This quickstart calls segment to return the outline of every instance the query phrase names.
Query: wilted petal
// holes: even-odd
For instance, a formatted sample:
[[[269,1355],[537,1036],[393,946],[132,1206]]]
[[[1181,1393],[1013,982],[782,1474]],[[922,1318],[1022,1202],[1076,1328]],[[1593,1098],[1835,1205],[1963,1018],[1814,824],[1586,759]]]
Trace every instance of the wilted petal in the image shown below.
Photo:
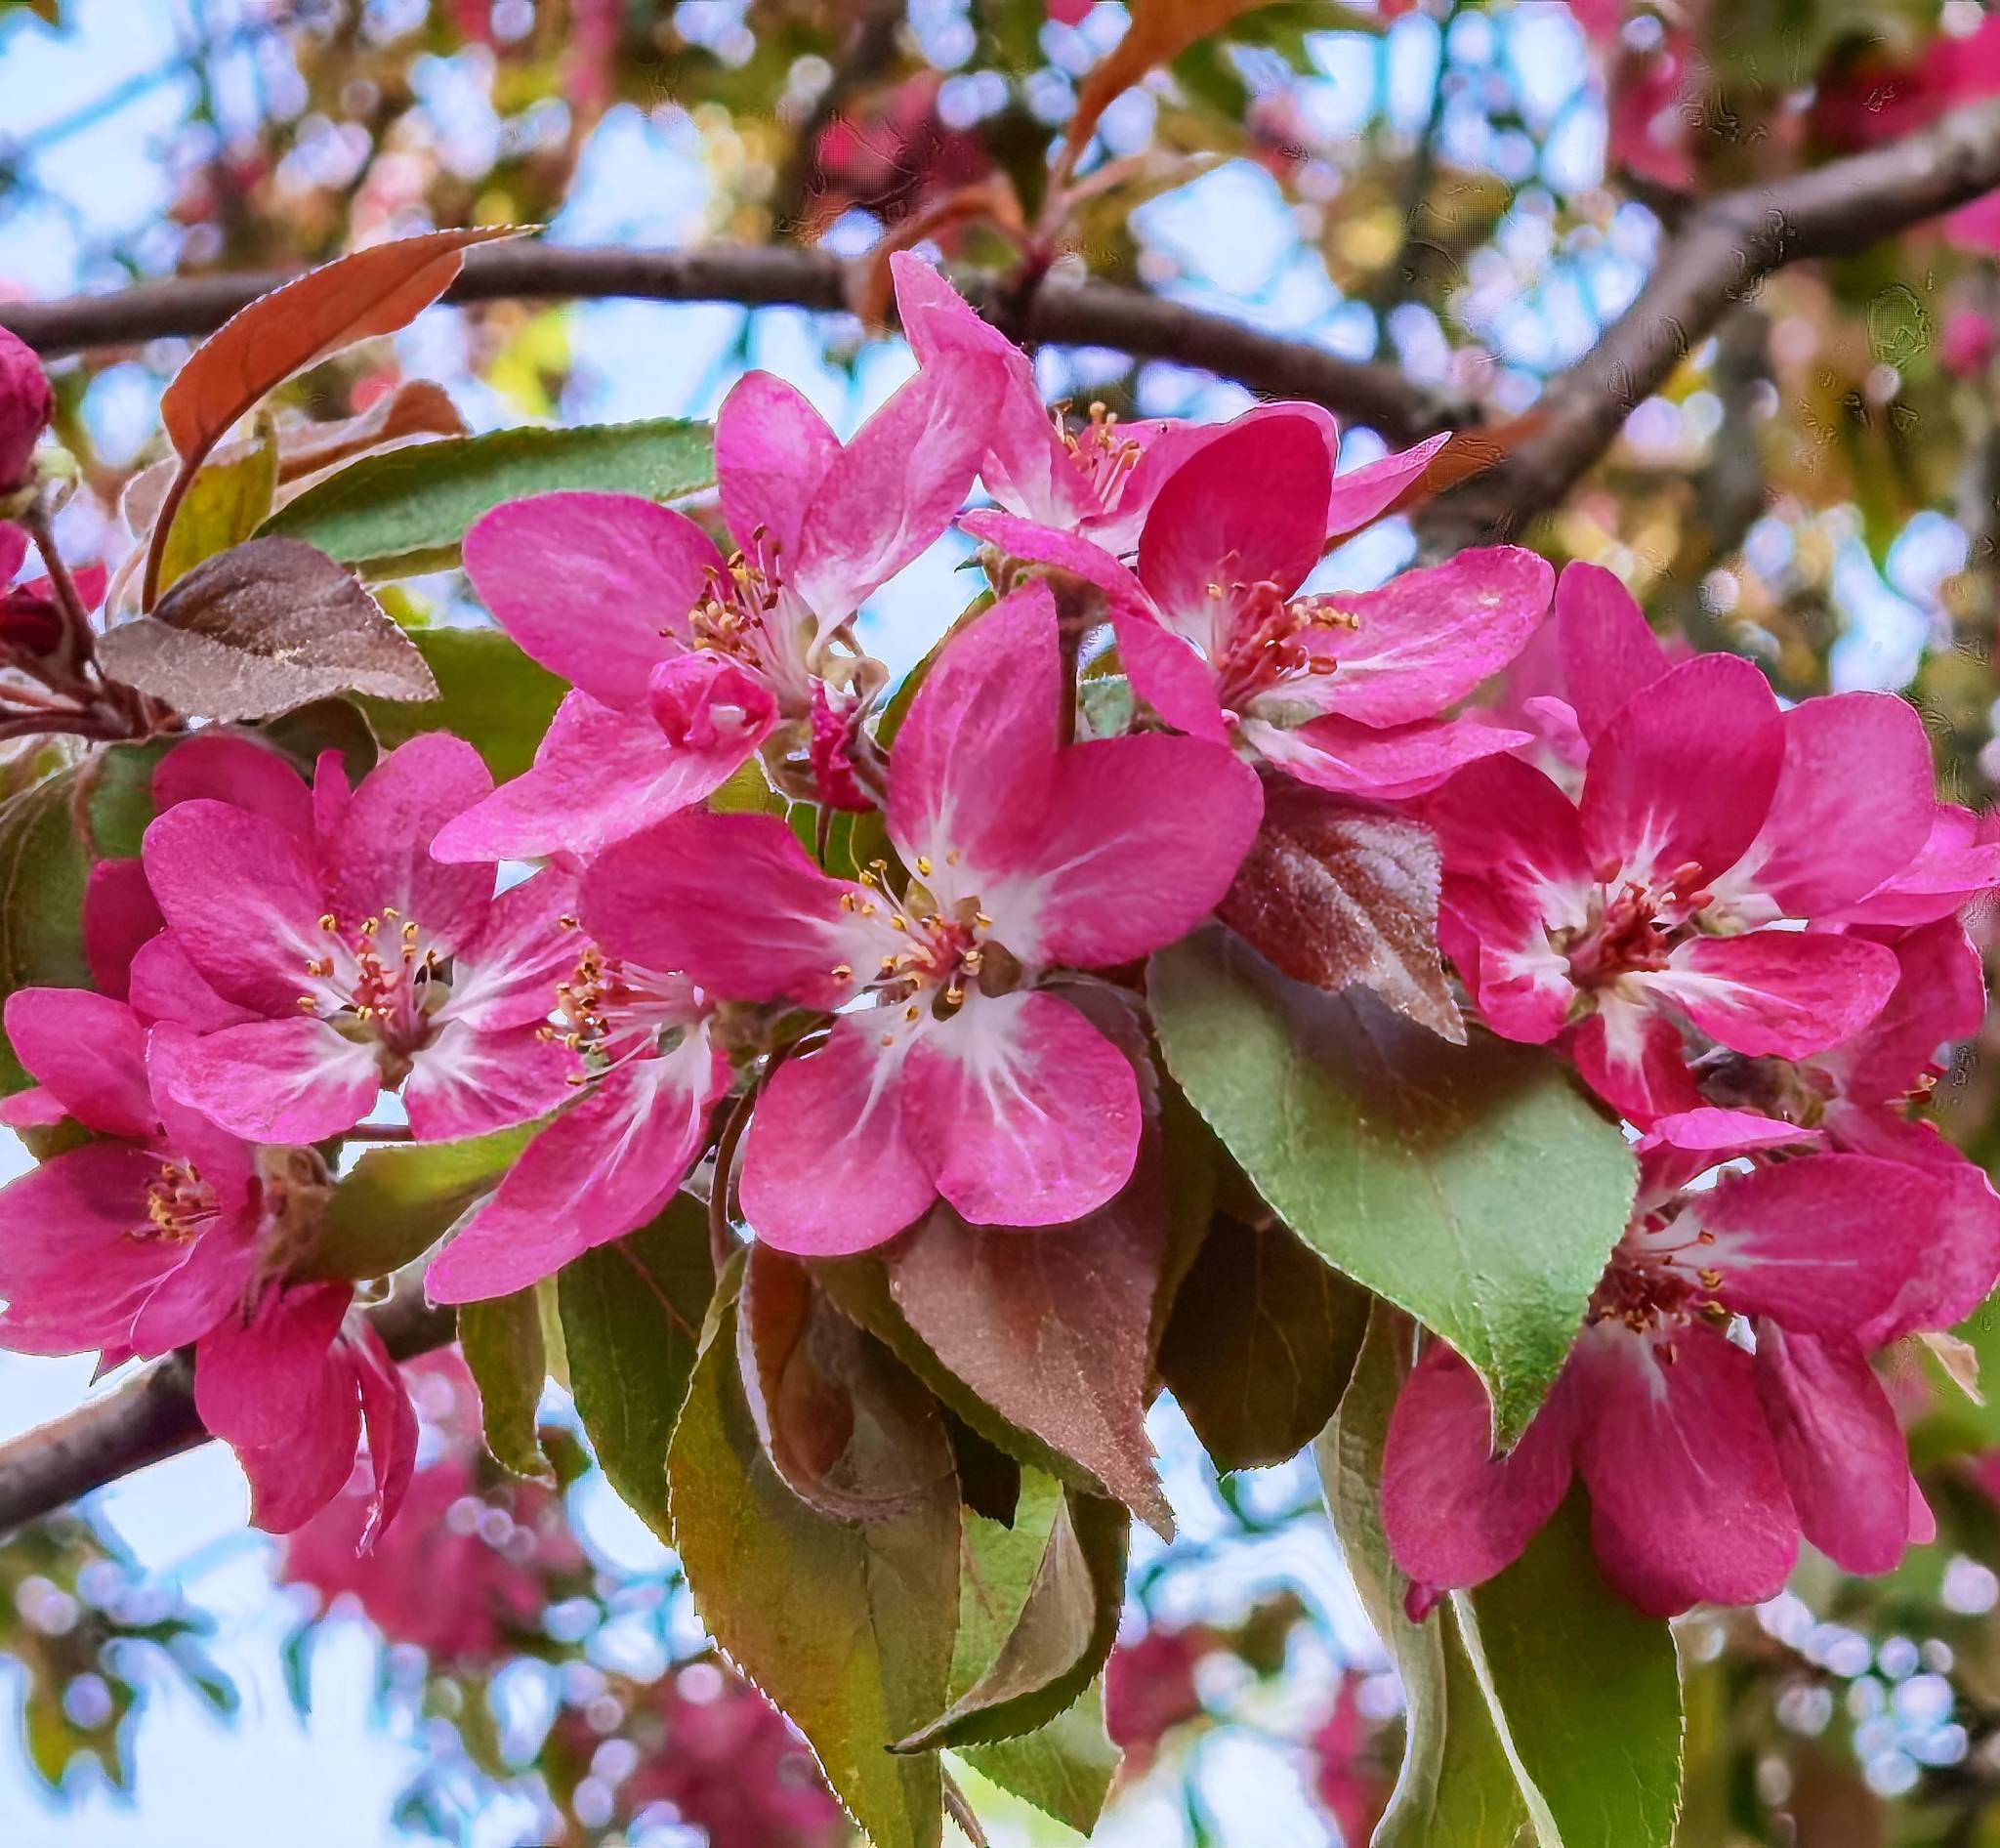
[[[561,492],[532,496],[495,508],[474,524],[464,541],[464,566],[477,593],[496,621],[530,657],[604,704],[633,707],[644,700],[648,671],[688,634],[688,613],[705,591],[708,571],[723,563],[711,540],[687,517],[638,496],[618,493]]]
[[[1131,1061],[1074,1010],[1049,993],[1025,992],[996,998],[974,997],[954,1020],[921,1033],[909,1050],[903,1080],[903,1133],[931,1171],[938,1192],[972,1223],[1021,1226],[1060,1225],[1079,1218],[1110,1199],[1131,1176],[1139,1146],[1142,1111]]]
[[[1443,1343],[1434,1341],[1400,1391],[1389,1427],[1382,1466],[1382,1519],[1396,1565],[1418,1584],[1450,1589],[1477,1585],[1511,1565],[1561,1504],[1571,1481],[1575,1408],[1561,1380],[1515,1449],[1503,1456],[1493,1455],[1493,1417],[1489,1400],[1474,1369]]]
[[[905,1041],[884,1048],[871,1011],[838,1018],[825,1047],[781,1065],[760,1096],[746,1140],[739,1196],[744,1217],[757,1236],[777,1248],[806,1256],[840,1256],[882,1243],[911,1223],[931,1204],[938,1191],[907,1134],[901,1097]]]

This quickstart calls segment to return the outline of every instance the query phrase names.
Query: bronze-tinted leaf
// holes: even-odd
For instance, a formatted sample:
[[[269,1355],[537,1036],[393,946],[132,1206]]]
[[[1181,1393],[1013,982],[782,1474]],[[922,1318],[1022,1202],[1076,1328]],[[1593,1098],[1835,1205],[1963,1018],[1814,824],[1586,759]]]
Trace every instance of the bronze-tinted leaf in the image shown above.
[[[270,717],[330,694],[353,692],[395,699],[435,698],[437,686],[419,651],[351,573],[306,543],[282,537],[252,540],[198,567],[174,585],[153,614],[112,628],[99,644],[99,657],[108,675],[164,700],[181,712],[224,721]]]
[[[939,1361],[1004,1418],[1088,1471],[1103,1489],[1164,1535],[1173,1526],[1143,1422],[1151,1385],[1151,1319],[1168,1235],[1167,1180],[1156,1139],[1151,1137],[1133,1180],[1115,1200],[1073,1225],[1030,1230],[971,1226],[943,1203],[885,1251],[894,1303]]]
[[[807,1504],[829,1520],[857,1523],[896,1520],[936,1495],[940,1482],[955,1477],[951,1450],[939,1407],[912,1373],[882,1345],[835,1308],[803,1262],[761,1242],[749,1250],[739,1307],[737,1340],[744,1389],[763,1447],[779,1478]]]
[[[1337,1408],[1366,1328],[1370,1299],[1270,1215],[1253,1224],[1220,1211],[1181,1289],[1160,1352],[1161,1375],[1219,1469],[1263,1467],[1288,1459],[1318,1435]]]
[[[1333,991],[1356,985],[1368,987],[1400,1012],[1456,1044],[1465,1043],[1465,1028],[1441,966],[1437,940],[1440,857],[1435,836],[1419,822],[1352,803],[1283,778],[1268,784],[1265,822],[1218,914],[1262,954],[1291,978]]]
[[[440,296],[459,273],[467,246],[521,234],[521,228],[501,227],[436,231],[377,245],[333,261],[248,304],[196,350],[161,397],[161,419],[183,466],[165,494],[146,567],[145,602],[152,602],[165,536],[190,477],[217,442],[270,391],[295,373],[350,344],[398,330]]]

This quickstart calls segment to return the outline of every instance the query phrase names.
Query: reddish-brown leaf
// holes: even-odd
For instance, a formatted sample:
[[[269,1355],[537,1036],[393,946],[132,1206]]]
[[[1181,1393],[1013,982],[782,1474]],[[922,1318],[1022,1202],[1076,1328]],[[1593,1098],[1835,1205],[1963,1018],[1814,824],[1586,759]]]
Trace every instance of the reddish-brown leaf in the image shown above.
[[[1457,431],[1384,511],[1383,518],[1410,511],[1503,462],[1519,446],[1546,427],[1549,412],[1539,406],[1490,429]]]
[[[1356,805],[1283,778],[1269,783],[1264,823],[1218,914],[1284,974],[1333,992],[1356,985],[1368,987],[1400,1012],[1454,1043],[1465,1043],[1465,1029],[1440,962],[1437,940],[1440,860],[1436,837],[1420,823]]]
[[[162,396],[161,418],[183,467],[164,501],[146,575],[146,601],[150,604],[159,547],[185,484],[216,443],[263,396],[296,372],[348,345],[396,331],[441,295],[459,273],[465,249],[476,243],[521,234],[521,228],[500,227],[438,231],[385,243],[335,260],[248,304],[195,351]]]
[[[1143,1420],[1151,1389],[1154,1304],[1168,1242],[1167,1180],[1156,1137],[1150,1135],[1134,1179],[1117,1198],[1086,1219],[1067,1226],[1037,1229],[972,1226],[943,1204],[884,1251],[896,1306],[942,1364],[999,1414],[1089,1472],[1104,1489],[1163,1535],[1173,1527]]]
[[[420,652],[349,571],[304,541],[273,536],[250,541],[203,563],[175,583],[154,613],[112,628],[99,642],[98,658],[110,677],[161,698],[181,712],[225,721],[271,717],[331,694],[350,692],[404,700],[436,698],[438,687]]]
[[[915,1377],[882,1346],[831,1304],[802,1261],[760,1242],[749,1249],[737,1320],[737,1348],[744,1388],[760,1443],[778,1476],[801,1500],[827,1519],[848,1523],[892,1522],[922,1506],[953,1473],[951,1452],[939,1407]]]

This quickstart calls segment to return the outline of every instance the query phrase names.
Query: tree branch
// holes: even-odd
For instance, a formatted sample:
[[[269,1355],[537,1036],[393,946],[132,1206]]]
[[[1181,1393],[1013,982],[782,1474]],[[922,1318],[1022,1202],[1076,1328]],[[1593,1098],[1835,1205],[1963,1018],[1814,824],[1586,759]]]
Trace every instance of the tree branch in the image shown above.
[[[194,1407],[192,1354],[184,1349],[148,1365],[121,1386],[0,1446],[0,1538],[90,1491],[150,1464],[187,1451],[209,1440]],[[395,1360],[407,1360],[445,1344],[455,1335],[455,1312],[430,1306],[415,1283],[407,1282],[371,1314],[374,1324]]]
[[[1378,431],[1397,445],[1473,420],[1468,404],[1411,383],[1394,366],[1363,364],[1132,288],[1050,278],[1035,293],[1026,335],[1035,342],[1104,346],[1144,358],[1165,358],[1226,376],[1266,395],[1308,399]],[[846,266],[824,251],[774,246],[711,245],[670,252],[573,247],[530,241],[475,248],[446,300],[461,303],[499,299],[625,298],[848,310]],[[105,295],[0,306],[0,324],[47,357],[211,331],[251,300],[289,279],[280,273],[179,278]],[[1002,287],[992,278],[966,277],[967,294],[992,319]]]
[[[1691,348],[1708,335],[1731,307],[1753,296],[1769,273],[1799,261],[1852,254],[2000,187],[2000,102],[1955,111],[1900,142],[1761,186],[1722,194],[1692,207],[1667,241],[1641,294],[1589,353],[1551,382],[1537,406],[1546,421],[1504,461],[1443,499],[1419,523],[1428,552],[1438,556],[1483,538],[1505,536],[1556,503],[1613,443],[1629,412],[1663,384]]]

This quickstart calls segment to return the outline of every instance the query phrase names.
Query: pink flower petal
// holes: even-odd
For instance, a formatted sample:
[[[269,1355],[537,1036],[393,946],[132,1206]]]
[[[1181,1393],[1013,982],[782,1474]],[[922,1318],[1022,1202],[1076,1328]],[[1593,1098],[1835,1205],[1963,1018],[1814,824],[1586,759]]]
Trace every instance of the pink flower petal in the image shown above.
[[[1710,1153],[1719,1157],[1784,1146],[1814,1143],[1820,1139],[1817,1131],[1747,1110],[1728,1110],[1707,1106],[1658,1116],[1637,1146],[1643,1151],[1664,1146],[1691,1153]]]
[[[806,511],[842,450],[837,436],[812,404],[793,386],[766,371],[751,371],[738,380],[725,398],[715,424],[716,471],[726,523],[734,544],[755,557],[765,548],[774,548],[782,566],[798,556]]]
[[[449,997],[440,1017],[483,1030],[544,1023],[553,1009],[556,985],[572,973],[583,945],[574,924],[580,887],[574,874],[551,867],[512,886],[493,899],[476,935],[455,949]]]
[[[1562,692],[1585,738],[1594,742],[1620,709],[1637,693],[1665,675],[1673,664],[1629,591],[1614,574],[1601,567],[1575,561],[1564,567],[1556,586],[1552,630],[1562,670]]]
[[[156,1079],[179,1099],[243,1140],[276,1144],[309,1144],[350,1130],[374,1105],[381,1083],[373,1045],[348,1040],[323,1021],[298,1015],[290,1019],[257,1021],[155,1050],[153,1065]]]
[[[1010,838],[1040,823],[1056,776],[1059,711],[1062,691],[1054,599],[1045,584],[1031,583],[1001,601],[949,642],[918,693],[896,739],[887,815],[889,830],[909,861],[924,854],[941,862],[954,853],[984,867],[1006,853]]]
[[[706,1032],[695,1029],[669,1055],[635,1060],[606,1076],[533,1140],[489,1200],[433,1262],[425,1278],[428,1294],[437,1302],[476,1301],[513,1292],[554,1273],[588,1249],[619,1238],[655,1217],[681,1185],[705,1141],[709,1109],[729,1083],[729,1062],[711,1048]]]
[[[713,994],[736,1000],[790,1001],[811,1008],[837,1008],[901,940],[860,907],[879,905],[879,895],[820,873],[784,822],[771,816],[688,813],[605,852],[590,866],[583,887],[583,919],[588,932],[609,951],[658,969],[682,971]]]
[[[1045,816],[1021,847],[1012,871],[980,891],[999,941],[1023,962],[1096,968],[1126,962],[1179,939],[1207,916],[1228,890],[1258,830],[1265,805],[1258,776],[1225,747],[1188,738],[1149,735],[1085,743],[1062,751]]]
[[[1161,625],[1147,608],[1114,607],[1112,618],[1121,661],[1133,692],[1167,723],[1196,738],[1219,745],[1228,742],[1230,731],[1219,703],[1215,671],[1190,642]]]
[[[164,931],[146,942],[133,956],[128,985],[129,1001],[135,1012],[146,1022],[172,1021],[204,1032],[266,1017],[261,1011],[242,1007],[223,997],[193,966],[173,931]]]
[[[1785,744],[1777,705],[1763,677],[1748,661],[1713,653],[1684,663],[1647,687],[1614,716],[1594,743],[1581,807],[1584,832],[1593,860],[1621,862],[1631,877],[1667,876],[1688,862],[1713,875],[1734,864],[1762,825],[1780,775]]]
[[[1713,1240],[1683,1260],[1721,1275],[1714,1293],[1731,1312],[1771,1318],[1800,1332],[1847,1334],[1889,1306],[1918,1256],[1935,1196],[1932,1182],[1921,1172],[1859,1155],[1826,1154],[1727,1178],[1712,1190],[1692,1197],[1671,1235],[1676,1240],[1698,1225]]]
[[[1325,522],[1328,540],[1338,540],[1356,531],[1380,517],[1419,479],[1437,453],[1451,441],[1451,433],[1445,431],[1404,450],[1388,454],[1369,464],[1334,478]]]
[[[84,946],[93,986],[102,993],[123,1001],[128,997],[132,960],[141,947],[161,930],[164,922],[146,877],[142,860],[102,860],[91,866],[82,911]]]
[[[348,932],[371,914],[387,921],[389,911],[421,925],[426,941],[453,947],[472,939],[481,924],[494,888],[490,866],[442,863],[432,857],[430,844],[445,823],[492,792],[492,777],[475,748],[447,733],[429,733],[410,739],[382,760],[359,784],[329,846],[332,874],[331,906]]]
[[[968,361],[945,378],[922,373],[896,390],[832,462],[810,502],[801,528],[791,583],[818,620],[821,638],[854,613],[867,597],[929,547],[949,526],[970,488],[985,446],[989,404],[1005,383],[1000,367]]]
[[[938,1191],[911,1141],[901,1092],[908,1079],[897,1048],[882,1047],[876,1021],[866,1012],[838,1018],[826,1046],[780,1066],[758,1101],[745,1142],[739,1195],[744,1217],[758,1237],[779,1249],[807,1256],[843,1256],[884,1242],[923,1214]]]
[[[1842,1103],[1886,1105],[1899,1102],[1931,1073],[1939,1048],[1975,1034],[1985,1015],[1986,993],[1982,958],[1964,928],[1948,917],[1910,930],[1892,945],[1901,976],[1889,1001],[1861,1034],[1815,1057],[1814,1066],[1836,1077]]]
[[[151,786],[155,813],[194,799],[219,799],[261,816],[304,840],[312,837],[311,791],[296,766],[272,747],[240,734],[211,729],[188,738],[166,753],[153,772]]]
[[[293,1010],[306,983],[308,965],[321,954],[323,936],[317,921],[326,909],[325,892],[308,845],[264,817],[216,801],[196,800],[178,805],[155,819],[145,836],[145,864],[149,884],[179,946],[203,980],[226,999],[266,1015]]]
[[[975,996],[953,1020],[924,1030],[910,1047],[902,1079],[903,1134],[934,1176],[937,1191],[973,1223],[1028,1227],[1068,1223],[1103,1205],[1126,1184],[1137,1160],[1141,1124],[1139,1092],[1131,1062],[1075,1010],[1049,993],[1019,992],[1001,997]]]
[[[210,1224],[191,1244],[178,1248],[179,1261],[147,1295],[131,1325],[128,1343],[136,1354],[151,1357],[197,1340],[228,1318],[238,1315],[256,1270],[259,1254],[258,1225],[253,1215],[239,1214],[230,1219]]]
[[[1051,566],[1075,576],[1104,592],[1114,613],[1123,609],[1149,609],[1149,602],[1138,579],[1111,554],[1094,541],[1061,529],[1002,512],[977,511],[958,521],[959,528],[1011,559]]]
[[[464,566],[476,591],[497,622],[533,659],[604,704],[633,707],[644,700],[648,671],[688,634],[688,614],[705,591],[707,571],[723,563],[713,544],[689,519],[641,497],[621,493],[560,492],[533,496],[495,508],[474,524],[464,541]]]
[[[368,1515],[358,1544],[366,1552],[399,1511],[414,1473],[418,1445],[418,1430],[414,1407],[396,1365],[372,1324],[363,1319],[354,1319],[346,1336],[352,1369],[356,1380],[373,1485]]]
[[[1327,710],[1378,728],[1436,717],[1517,657],[1548,610],[1555,584],[1554,571],[1541,558],[1519,547],[1504,546],[1464,551],[1438,567],[1405,571],[1376,591],[1332,594],[1330,600],[1358,626],[1319,631],[1316,649],[1339,663],[1328,686]]]
[[[1827,921],[1875,926],[1909,926],[1954,916],[1976,898],[2000,886],[2000,842],[1985,839],[1979,819],[1953,804],[1938,804],[1934,811],[1931,831],[1915,861],[1877,889]]]
[[[1682,1114],[1701,1109],[1704,1101],[1689,1072],[1681,1032],[1671,1022],[1646,1007],[1604,992],[1597,1011],[1577,1025],[1569,1042],[1570,1054],[1590,1089],[1636,1123],[1646,1127],[1661,1116]]]
[[[1891,1571],[1902,1558],[1910,1527],[1909,1469],[1903,1439],[1893,1406],[1854,1339],[1792,1333],[1771,1322],[1761,1322],[1757,1328],[1756,1384],[1804,1536],[1849,1573],[1873,1574]]]
[[[418,1141],[456,1140],[527,1121],[557,1108],[574,1093],[568,1080],[581,1070],[576,1056],[535,1024],[483,1030],[454,1019],[443,1024],[430,1043],[414,1054],[402,1094],[413,1137]]]
[[[1782,714],[1785,759],[1769,816],[1741,862],[1718,884],[1724,896],[1745,889],[1770,896],[1772,915],[1812,919],[1853,903],[1910,865],[1927,842],[1935,804],[1932,751],[1923,724],[1910,705],[1891,693],[1852,693],[1812,699]]]
[[[566,695],[542,742],[533,767],[445,825],[431,844],[434,857],[446,861],[492,861],[503,859],[541,859],[561,852],[587,858],[707,798],[745,761],[754,745],[748,741],[720,744],[710,750],[674,747],[647,709],[615,710],[578,693]]]
[[[1326,540],[1325,516],[1331,489],[1331,465],[1319,425],[1309,416],[1271,416],[1225,431],[1190,456],[1159,489],[1140,539],[1138,576],[1172,626],[1188,634],[1205,634],[1213,621],[1211,585],[1271,581],[1286,597],[1295,591],[1317,562]]]
[[[1889,1000],[1899,977],[1896,957],[1886,946],[1854,938],[1786,930],[1764,930],[1733,938],[1696,938],[1673,950],[1667,969],[1640,977],[1649,991],[1669,997],[1707,1034],[1740,1053],[1796,1059],[1842,1041],[1866,1028]]]
[[[1502,1457],[1493,1455],[1493,1419],[1489,1400],[1474,1369],[1443,1343],[1433,1341],[1400,1392],[1389,1427],[1382,1468],[1382,1519],[1396,1565],[1419,1584],[1442,1588],[1475,1586],[1511,1565],[1561,1504],[1571,1481],[1575,1419],[1571,1396],[1560,1381],[1514,1449]]]
[[[21,1353],[56,1355],[82,1352],[123,1344],[144,1298],[179,1254],[150,1233],[146,1190],[160,1175],[160,1157],[129,1143],[95,1143],[55,1156],[0,1189],[0,1346]]]
[[[1798,1526],[1758,1399],[1751,1358],[1706,1324],[1692,1323],[1675,1336],[1673,1361],[1666,1360],[1658,1341],[1612,1321],[1589,1327],[1573,1354],[1577,1389],[1592,1407],[1580,1433],[1577,1459],[1592,1496],[1597,1553],[1612,1583],[1649,1615],[1672,1616],[1699,1601],[1743,1604],[1764,1601],[1781,1589],[1797,1552]]]
[[[1408,799],[1434,792],[1471,764],[1511,753],[1531,740],[1527,735],[1472,718],[1425,721],[1380,729],[1335,715],[1314,719],[1291,731],[1252,718],[1238,727],[1242,739],[1302,782],[1336,793],[1361,795],[1385,802]]]
[[[157,1118],[146,1081],[146,1029],[128,1004],[85,990],[61,988],[22,988],[7,996],[4,1011],[6,1036],[21,1064],[85,1127],[105,1134],[145,1141],[153,1134]]]

